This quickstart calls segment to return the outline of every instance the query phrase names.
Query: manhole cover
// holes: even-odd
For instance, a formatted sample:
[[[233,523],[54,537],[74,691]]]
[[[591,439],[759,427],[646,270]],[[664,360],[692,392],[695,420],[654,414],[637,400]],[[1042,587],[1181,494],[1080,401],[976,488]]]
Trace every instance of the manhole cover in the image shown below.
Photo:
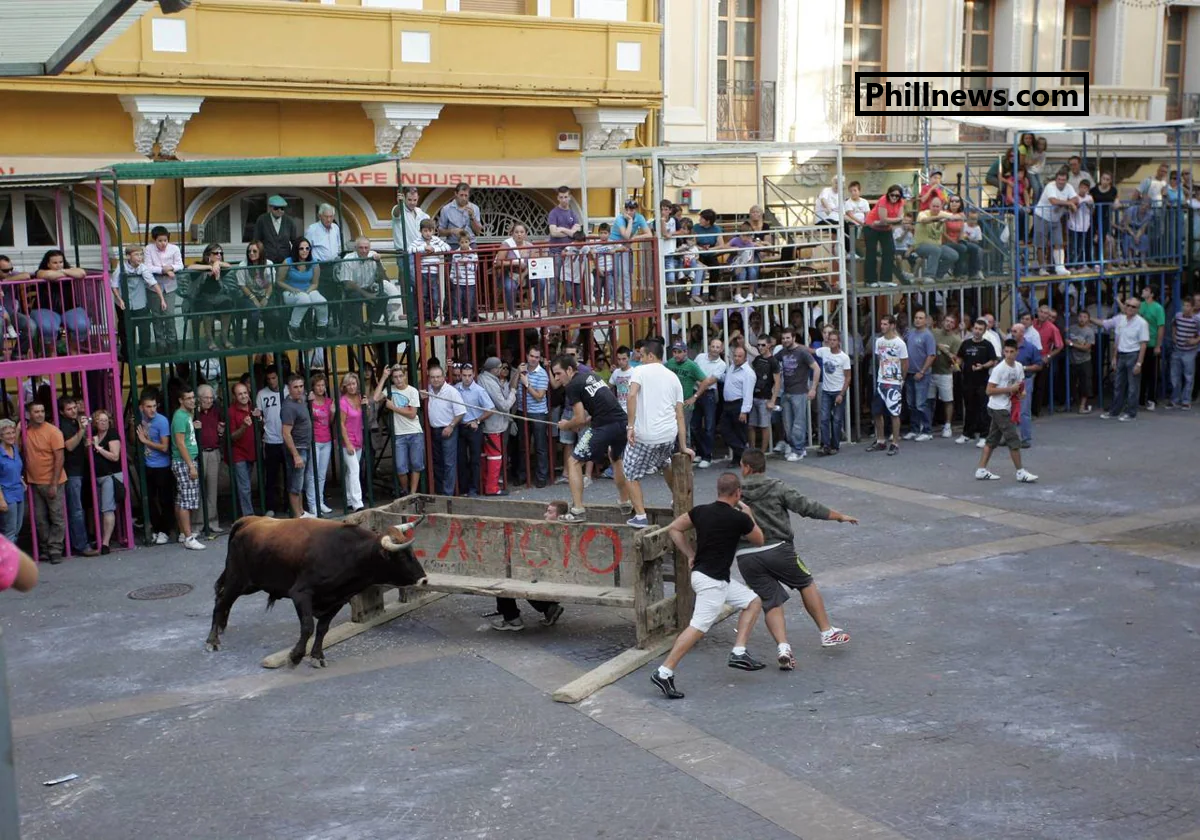
[[[193,585],[182,583],[169,583],[150,586],[137,589],[128,593],[128,598],[136,600],[151,600],[175,598],[188,594],[193,589]]]

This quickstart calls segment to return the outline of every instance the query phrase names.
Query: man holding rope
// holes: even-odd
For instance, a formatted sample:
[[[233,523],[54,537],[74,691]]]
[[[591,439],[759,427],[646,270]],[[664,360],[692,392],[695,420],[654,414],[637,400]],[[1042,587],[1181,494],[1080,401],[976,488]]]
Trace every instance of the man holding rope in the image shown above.
[[[552,362],[551,375],[556,386],[564,388],[567,403],[573,406],[572,417],[561,419],[557,425],[562,432],[580,430],[577,443],[566,465],[572,500],[571,508],[558,519],[563,522],[576,523],[586,522],[586,510],[583,504],[583,463],[607,457],[611,462],[621,508],[626,515],[631,510],[623,467],[626,436],[627,415],[620,405],[615,392],[593,373],[580,372],[575,355],[562,354]],[[588,422],[591,417],[591,427],[584,430]]]

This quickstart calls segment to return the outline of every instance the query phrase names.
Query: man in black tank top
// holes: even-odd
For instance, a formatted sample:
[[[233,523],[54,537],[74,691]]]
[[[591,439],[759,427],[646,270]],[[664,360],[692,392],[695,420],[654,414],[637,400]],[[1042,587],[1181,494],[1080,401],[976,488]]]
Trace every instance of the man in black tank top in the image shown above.
[[[674,669],[680,661],[714,624],[725,604],[740,610],[736,640],[728,661],[730,667],[751,671],[766,667],[746,652],[746,641],[761,612],[762,603],[755,593],[739,581],[730,579],[730,571],[739,542],[744,541],[760,547],[765,539],[749,508],[741,500],[741,480],[735,473],[727,472],[718,477],[716,502],[695,507],[669,525],[669,533],[677,549],[687,557],[692,570],[690,581],[696,597],[691,623],[679,635],[668,657],[652,676],[652,681],[668,699],[681,699],[685,695],[674,686]],[[687,533],[694,529],[696,533],[696,549],[688,542]]]

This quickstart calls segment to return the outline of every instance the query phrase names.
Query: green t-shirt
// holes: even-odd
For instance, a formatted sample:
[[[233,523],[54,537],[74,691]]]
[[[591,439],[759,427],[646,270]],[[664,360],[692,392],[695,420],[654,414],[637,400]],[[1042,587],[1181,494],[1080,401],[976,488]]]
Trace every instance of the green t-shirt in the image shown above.
[[[918,222],[914,227],[914,246],[925,244],[942,245],[943,233],[945,225],[945,221],[936,221],[925,223],[920,222],[921,218],[931,218],[933,214],[929,211],[922,211],[918,216]]]
[[[672,358],[665,362],[666,367],[677,376],[682,386],[684,400],[690,399],[696,391],[700,382],[706,378],[701,368],[691,359],[687,359],[682,363],[678,363]]]
[[[932,331],[938,350],[932,369],[932,373],[940,375],[953,374],[952,359],[957,357],[958,350],[962,343],[961,337],[955,333],[949,333],[942,329],[933,329]],[[944,345],[949,346],[948,354],[940,348]]]
[[[178,409],[173,416],[171,428],[172,434],[172,457],[174,461],[184,461],[175,442],[175,434],[183,434],[186,449],[193,461],[198,457],[198,448],[193,421],[193,415],[183,409]]]
[[[1151,349],[1157,346],[1158,330],[1165,325],[1165,312],[1162,306],[1156,301],[1143,301],[1139,309],[1140,316],[1149,324],[1149,340],[1146,346]]]

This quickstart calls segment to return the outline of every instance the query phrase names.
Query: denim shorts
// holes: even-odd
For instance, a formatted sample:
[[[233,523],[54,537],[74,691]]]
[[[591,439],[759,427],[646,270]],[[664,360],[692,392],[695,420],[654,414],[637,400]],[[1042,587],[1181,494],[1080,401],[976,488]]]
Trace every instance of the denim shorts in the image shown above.
[[[393,436],[393,444],[396,473],[401,475],[416,472],[422,472],[426,469],[424,437],[422,433]]]

